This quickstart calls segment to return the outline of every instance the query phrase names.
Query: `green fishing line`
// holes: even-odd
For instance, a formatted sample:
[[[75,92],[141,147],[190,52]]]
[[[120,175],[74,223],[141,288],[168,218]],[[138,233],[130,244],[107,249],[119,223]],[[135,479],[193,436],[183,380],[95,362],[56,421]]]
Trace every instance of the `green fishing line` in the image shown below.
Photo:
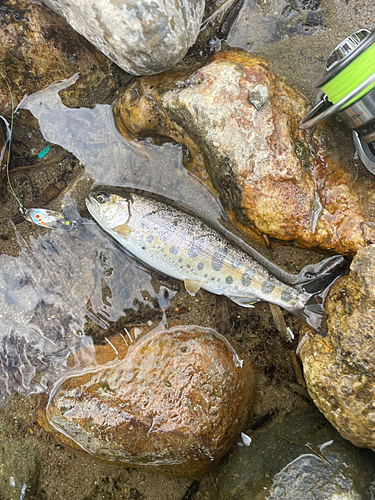
[[[12,137],[13,129],[14,107],[14,102],[13,97],[10,86],[7,79],[6,79],[4,75],[0,72],[0,76],[2,77],[6,84],[10,95],[11,101],[11,121],[9,134],[8,147],[8,153],[6,165],[6,171],[8,184],[8,188],[10,192],[15,198],[21,208],[23,208],[23,206],[19,199],[16,195],[11,185],[9,173],[9,168],[10,156]]]
[[[8,185],[8,189],[19,204],[20,211],[25,219],[37,225],[52,229],[63,228],[67,230],[75,228],[77,224],[76,221],[69,221],[60,213],[52,210],[35,208],[27,209],[21,202],[15,193],[11,185],[9,171],[9,164],[13,129],[14,107],[14,101],[10,86],[7,80],[0,71],[0,75],[6,83],[11,99],[11,124],[9,129],[8,150],[8,155],[6,165],[6,170]],[[49,151],[49,146],[47,146],[40,152],[40,157],[42,157]]]
[[[352,61],[334,77],[321,87],[321,89],[327,96],[329,101],[334,104],[344,97],[359,85],[375,71],[375,43],[373,43]],[[345,105],[347,107],[375,87],[375,81]]]

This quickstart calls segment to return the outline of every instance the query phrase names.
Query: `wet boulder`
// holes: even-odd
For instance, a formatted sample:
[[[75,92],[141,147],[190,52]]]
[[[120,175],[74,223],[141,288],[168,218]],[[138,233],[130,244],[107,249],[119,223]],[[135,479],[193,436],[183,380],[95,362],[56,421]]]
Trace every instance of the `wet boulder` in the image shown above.
[[[194,476],[202,474],[215,465],[228,450],[233,440],[245,426],[251,409],[254,387],[254,379],[252,369],[240,360],[225,338],[210,329],[187,326],[158,331],[152,331],[126,349],[124,341],[118,350],[121,360],[106,361],[113,358],[113,348],[100,346],[97,358],[101,363],[69,374],[53,388],[46,410],[40,412],[39,420],[43,427],[67,445],[87,451],[95,457],[129,466],[141,466],[183,476]]]
[[[115,122],[120,132],[127,137],[140,138],[159,134],[171,138],[187,147],[190,155],[185,165],[217,192],[232,221],[241,232],[252,237],[255,232],[286,241],[292,241],[303,247],[319,247],[345,254],[353,254],[369,242],[375,242],[375,232],[371,219],[375,207],[374,180],[357,182],[341,164],[335,163],[328,157],[318,139],[319,134],[299,130],[298,124],[309,108],[307,100],[297,91],[269,71],[267,62],[238,49],[217,54],[204,66],[185,74],[180,68],[158,78],[143,77],[122,92],[114,107]]]
[[[205,0],[138,0],[132,1],[82,0],[78,2],[70,0],[45,0],[45,3],[60,15],[76,30],[124,70],[135,75],[159,73],[170,68],[185,56],[188,50],[194,43],[198,35],[204,11]]]
[[[299,354],[301,358],[308,390],[315,404],[342,436],[357,446],[370,448],[375,451],[375,275],[375,246],[371,245],[359,250],[352,263],[349,275],[341,278],[333,286],[326,300],[325,307],[328,317],[328,334],[324,337],[307,331],[300,342]]]

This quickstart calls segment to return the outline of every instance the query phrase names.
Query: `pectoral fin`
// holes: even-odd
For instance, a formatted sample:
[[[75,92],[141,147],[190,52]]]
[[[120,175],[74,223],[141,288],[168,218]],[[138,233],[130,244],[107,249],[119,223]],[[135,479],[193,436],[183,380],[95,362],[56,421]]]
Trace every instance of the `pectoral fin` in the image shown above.
[[[190,295],[195,296],[195,295],[199,290],[201,287],[203,283],[197,280],[185,279],[184,278],[184,282],[185,288]]]
[[[253,304],[261,300],[258,297],[254,296],[241,297],[233,296],[228,296],[228,298],[237,304],[243,307],[247,307],[250,308],[255,306]]]
[[[120,225],[119,225],[113,228],[113,231],[124,237],[127,237],[131,232],[131,230],[127,223],[124,224]]]

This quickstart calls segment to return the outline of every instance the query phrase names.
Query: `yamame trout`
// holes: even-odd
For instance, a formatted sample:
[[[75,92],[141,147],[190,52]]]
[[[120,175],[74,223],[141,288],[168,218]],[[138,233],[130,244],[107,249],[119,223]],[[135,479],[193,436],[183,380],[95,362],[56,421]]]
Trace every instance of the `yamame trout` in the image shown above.
[[[315,266],[308,266],[296,276],[283,272],[260,256],[258,257],[270,265],[266,266],[254,258],[255,251],[248,247],[250,253],[243,250],[246,244],[238,245],[238,239],[230,237],[204,220],[165,201],[161,201],[150,194],[139,193],[132,190],[123,190],[121,195],[99,190],[89,194],[86,204],[91,215],[102,228],[114,238],[129,252],[142,262],[162,273],[183,281],[186,289],[191,295],[195,295],[201,288],[218,295],[224,295],[241,306],[248,307],[259,301],[267,301],[278,305],[304,320],[317,331],[322,331],[325,318],[323,303],[326,289],[342,271],[344,260],[340,255],[326,259]]]

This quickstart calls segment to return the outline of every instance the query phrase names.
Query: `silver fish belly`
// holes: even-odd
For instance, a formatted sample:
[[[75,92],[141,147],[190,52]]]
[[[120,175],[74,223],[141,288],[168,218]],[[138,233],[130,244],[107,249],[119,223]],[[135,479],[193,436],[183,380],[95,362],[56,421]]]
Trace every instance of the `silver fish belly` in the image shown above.
[[[187,291],[193,296],[201,288],[219,295],[224,295],[242,306],[248,307],[258,301],[267,301],[279,305],[288,310],[294,312],[303,308],[312,295],[302,290],[298,290],[282,282],[276,278],[250,256],[227,240],[217,231],[204,221],[186,212],[177,209],[167,204],[140,194],[132,193],[125,197],[100,192],[90,194],[86,203],[91,216],[127,250],[137,258],[151,267],[165,274],[184,281]]]

